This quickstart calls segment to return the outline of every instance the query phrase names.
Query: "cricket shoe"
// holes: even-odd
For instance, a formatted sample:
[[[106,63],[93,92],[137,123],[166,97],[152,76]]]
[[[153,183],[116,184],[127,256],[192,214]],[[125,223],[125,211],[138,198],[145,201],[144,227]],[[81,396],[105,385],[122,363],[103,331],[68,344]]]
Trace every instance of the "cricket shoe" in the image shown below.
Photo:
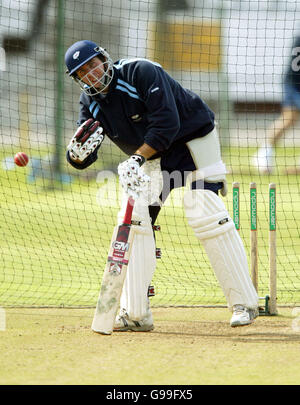
[[[146,317],[139,321],[131,320],[128,315],[124,308],[122,309],[119,314],[116,318],[114,325],[113,331],[118,331],[122,332],[127,331],[142,332],[146,332],[150,331],[154,329],[153,321],[151,312],[149,311]]]
[[[267,147],[262,147],[258,150],[257,154],[253,156],[252,161],[252,165],[257,168],[260,173],[263,174],[270,174],[274,171],[275,165],[275,157],[274,148],[270,146],[265,146]]]
[[[249,309],[245,307],[242,305],[234,305],[233,308],[233,314],[230,322],[230,326],[234,327],[247,325],[252,323],[259,313],[258,314],[258,309]]]

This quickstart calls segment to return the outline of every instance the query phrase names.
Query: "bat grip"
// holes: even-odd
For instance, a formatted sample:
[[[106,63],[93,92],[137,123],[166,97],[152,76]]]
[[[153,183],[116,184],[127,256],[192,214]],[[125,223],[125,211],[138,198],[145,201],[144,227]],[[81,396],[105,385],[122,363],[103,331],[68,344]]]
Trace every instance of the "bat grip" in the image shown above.
[[[130,225],[131,223],[132,214],[135,200],[131,197],[129,197],[128,200],[126,209],[123,221],[123,224],[127,224]]]

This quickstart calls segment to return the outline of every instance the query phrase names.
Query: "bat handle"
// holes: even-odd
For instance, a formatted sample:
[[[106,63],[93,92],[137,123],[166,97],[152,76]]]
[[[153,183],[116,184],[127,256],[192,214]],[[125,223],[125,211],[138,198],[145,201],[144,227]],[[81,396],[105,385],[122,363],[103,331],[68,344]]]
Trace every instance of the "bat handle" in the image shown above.
[[[126,209],[123,221],[123,224],[129,224],[130,226],[131,222],[132,214],[135,201],[134,200],[131,196],[130,198],[129,196]]]

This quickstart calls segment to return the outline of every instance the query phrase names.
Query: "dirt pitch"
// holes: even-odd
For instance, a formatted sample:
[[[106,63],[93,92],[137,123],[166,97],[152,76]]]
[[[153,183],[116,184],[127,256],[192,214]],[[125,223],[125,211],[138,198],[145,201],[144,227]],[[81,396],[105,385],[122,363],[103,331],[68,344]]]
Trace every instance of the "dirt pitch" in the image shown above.
[[[224,308],[154,308],[153,312],[155,321],[155,330],[147,333],[120,332],[107,336],[99,335],[92,332],[90,326],[93,313],[93,309],[6,309],[6,330],[0,332],[0,385],[40,385],[44,384],[65,385],[130,385],[134,384],[153,385],[161,384],[182,385],[236,385],[253,384],[257,385],[300,384],[300,322],[290,308],[279,308],[279,316],[267,317],[260,316],[254,324],[235,329],[229,326],[230,312]]]

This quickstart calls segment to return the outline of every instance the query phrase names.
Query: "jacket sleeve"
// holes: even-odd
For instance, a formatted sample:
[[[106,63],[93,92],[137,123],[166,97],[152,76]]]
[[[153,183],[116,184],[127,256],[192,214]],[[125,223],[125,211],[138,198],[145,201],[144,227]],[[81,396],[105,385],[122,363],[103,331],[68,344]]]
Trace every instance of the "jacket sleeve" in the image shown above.
[[[178,110],[169,78],[166,72],[159,65],[149,61],[142,61],[135,67],[134,80],[138,93],[142,98],[146,105],[148,122],[147,131],[144,138],[145,142],[157,151],[162,151],[168,149],[176,136],[180,129],[180,120]]]
[[[91,118],[93,118],[93,116],[89,109],[84,101],[84,99],[83,95],[81,95],[79,105],[79,114],[77,122],[77,124],[79,127],[82,123]]]

